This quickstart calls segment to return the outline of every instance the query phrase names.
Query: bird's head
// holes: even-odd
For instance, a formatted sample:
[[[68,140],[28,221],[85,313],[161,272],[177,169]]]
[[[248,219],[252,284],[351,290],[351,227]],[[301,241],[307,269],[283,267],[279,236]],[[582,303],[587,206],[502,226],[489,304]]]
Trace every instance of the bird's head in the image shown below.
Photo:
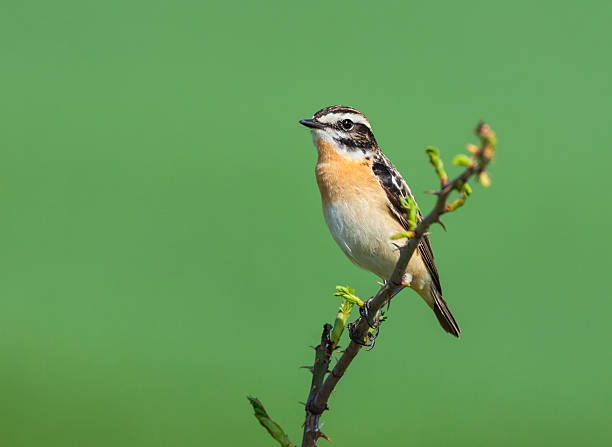
[[[314,143],[317,148],[321,141],[328,143],[338,152],[353,159],[369,158],[379,149],[369,122],[363,114],[356,109],[345,106],[331,106],[320,110],[314,114],[313,118],[301,120],[301,124],[311,129]]]

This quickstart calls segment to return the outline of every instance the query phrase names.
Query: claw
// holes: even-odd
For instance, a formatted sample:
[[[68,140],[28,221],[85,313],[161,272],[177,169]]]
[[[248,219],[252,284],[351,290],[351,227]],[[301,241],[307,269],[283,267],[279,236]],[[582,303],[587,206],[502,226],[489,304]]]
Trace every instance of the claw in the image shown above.
[[[361,339],[357,337],[356,336],[354,332],[355,327],[355,323],[351,323],[348,328],[349,336],[350,339],[357,344],[361,346],[368,347],[372,346],[372,345],[365,342]]]
[[[374,333],[373,334],[370,330],[368,333],[369,338],[371,339],[371,343],[366,350],[369,351],[371,351],[374,347],[376,338],[378,337],[379,331],[379,326],[376,327],[376,332]]]
[[[360,308],[360,315],[365,318],[367,323],[370,328],[375,329],[376,325],[371,321],[369,315],[369,311],[367,303],[365,303],[363,307]]]

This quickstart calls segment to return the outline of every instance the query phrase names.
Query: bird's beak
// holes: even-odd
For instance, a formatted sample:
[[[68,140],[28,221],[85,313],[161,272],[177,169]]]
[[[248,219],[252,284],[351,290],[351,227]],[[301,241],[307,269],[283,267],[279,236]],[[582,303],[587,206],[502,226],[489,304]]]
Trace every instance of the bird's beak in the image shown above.
[[[320,129],[324,128],[323,124],[319,123],[320,122],[313,120],[315,119],[303,119],[305,120],[300,120],[299,123],[307,127],[315,129]]]

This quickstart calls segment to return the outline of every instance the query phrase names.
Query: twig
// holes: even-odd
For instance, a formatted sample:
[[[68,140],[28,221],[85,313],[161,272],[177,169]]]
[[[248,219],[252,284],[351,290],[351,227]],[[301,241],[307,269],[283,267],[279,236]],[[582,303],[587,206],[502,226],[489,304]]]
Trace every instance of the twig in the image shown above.
[[[271,419],[260,401],[256,398],[247,395],[247,398],[251,404],[254,410],[254,414],[260,423],[276,441],[277,440],[282,447],[296,447],[290,441],[288,437],[279,425]]]
[[[435,223],[440,223],[441,215],[454,210],[463,204],[470,191],[466,181],[477,174],[483,186],[488,186],[488,177],[486,173],[486,167],[492,159],[496,143],[495,134],[486,124],[481,122],[475,130],[481,141],[481,145],[476,149],[472,146],[467,148],[474,154],[468,163],[461,157],[459,164],[467,168],[458,176],[449,182],[436,150],[432,151],[428,148],[427,152],[441,181],[441,187],[439,191],[435,192],[437,199],[433,210],[415,226],[406,244],[400,250],[400,256],[392,275],[386,283],[381,287],[376,295],[368,300],[365,304],[370,314],[377,316],[373,319],[378,325],[380,311],[387,301],[397,293],[402,287],[402,279],[410,260],[418,246],[421,239],[427,232],[430,226]],[[316,421],[317,429],[320,415],[327,409],[327,402],[333,390],[361,349],[361,345],[352,341],[347,348],[314,396],[312,387],[306,407],[306,421]],[[356,322],[352,323],[353,338],[360,339],[365,339],[369,329],[369,324],[362,315]],[[317,436],[308,436],[305,428],[302,447],[316,447]],[[461,197],[451,204],[447,204],[448,198],[454,190],[460,191]]]
[[[318,393],[325,377],[329,370],[329,366],[330,360],[334,347],[329,335],[333,327],[329,324],[325,324],[323,330],[320,343],[315,349],[315,361],[312,370],[313,376],[309,395],[306,404],[307,409]],[[321,437],[330,440],[327,436],[321,432],[319,425],[318,425],[320,414],[316,414],[307,412],[304,428],[302,445],[316,445],[316,441]]]
[[[490,181],[486,169],[493,157],[496,144],[495,133],[482,121],[475,130],[481,141],[481,146],[468,145],[468,150],[473,156],[458,155],[453,163],[467,168],[458,176],[449,182],[437,149],[430,147],[425,150],[440,179],[441,185],[440,190],[433,192],[437,197],[434,209],[417,223],[418,210],[412,198],[403,198],[402,205],[408,212],[409,231],[390,237],[394,240],[406,238],[407,242],[400,249],[400,255],[392,275],[375,296],[364,302],[354,295],[354,290],[348,287],[338,286],[336,295],[343,298],[333,329],[329,323],[324,325],[320,343],[315,349],[315,364],[311,367],[307,367],[313,375],[309,396],[305,405],[306,411],[302,447],[316,447],[317,440],[322,437],[329,440],[320,430],[319,421],[321,414],[328,409],[327,402],[332,392],[363,345],[352,341],[342,355],[333,369],[329,371],[330,358],[334,350],[338,348],[338,343],[352,308],[356,303],[361,309],[361,316],[354,322],[349,325],[352,340],[365,340],[374,338],[372,323],[376,327],[380,324],[382,307],[405,286],[402,282],[405,271],[422,237],[427,233],[430,226],[435,223],[443,225],[440,219],[443,214],[454,211],[465,203],[472,191],[466,181],[476,174],[482,186],[490,186]],[[248,397],[255,411],[255,416],[271,435],[276,440],[284,447],[295,447],[279,425],[271,420],[260,401],[255,398]],[[454,191],[459,191],[460,197],[451,203],[447,204],[450,194]],[[367,314],[376,316],[368,321]]]

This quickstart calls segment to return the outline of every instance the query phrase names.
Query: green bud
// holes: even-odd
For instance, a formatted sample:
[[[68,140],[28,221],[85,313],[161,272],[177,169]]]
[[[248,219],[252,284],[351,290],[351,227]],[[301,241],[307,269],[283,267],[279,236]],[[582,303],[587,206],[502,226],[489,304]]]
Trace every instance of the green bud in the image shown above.
[[[334,349],[338,346],[342,334],[346,326],[352,310],[354,304],[347,299],[343,299],[336,317],[333,328],[330,335],[330,338]]]
[[[490,186],[491,184],[491,180],[487,172],[485,171],[483,171],[479,176],[479,181],[482,186],[485,187],[485,188]]]
[[[467,197],[468,197],[472,194],[472,190],[468,183],[465,183],[462,188],[462,193]]]
[[[293,446],[288,437],[279,425],[271,419],[260,401],[256,398],[247,395],[247,398],[253,407],[255,416],[259,422],[282,447],[293,447]]]
[[[415,233],[412,231],[408,231],[410,232],[404,232],[393,235],[390,239],[393,240],[397,240],[405,238],[413,238]]]
[[[456,156],[455,156],[453,160],[453,165],[457,165],[461,166],[468,167],[472,166],[472,162],[470,158],[466,155],[464,154],[460,154]]]
[[[436,147],[432,146],[428,146],[425,150],[428,155],[431,156],[433,155],[438,156],[440,155],[439,149]]]
[[[447,212],[451,212],[464,205],[466,200],[466,198],[464,197],[460,197],[447,206],[446,209]]]
[[[357,304],[359,307],[363,307],[364,303],[361,299],[354,295],[355,291],[354,289],[347,286],[336,286],[337,292],[333,296],[339,296],[353,304]]]
[[[436,147],[430,146],[425,149],[425,150],[429,157],[431,163],[434,167],[438,176],[439,176],[441,183],[444,184],[448,182],[448,177],[443,167],[443,163],[439,157],[439,151]]]
[[[409,195],[405,197],[400,197],[400,205],[408,211],[408,223],[410,231],[416,227],[417,214],[419,209],[414,201]],[[401,238],[400,236],[395,239]],[[407,236],[402,236],[405,237]]]

